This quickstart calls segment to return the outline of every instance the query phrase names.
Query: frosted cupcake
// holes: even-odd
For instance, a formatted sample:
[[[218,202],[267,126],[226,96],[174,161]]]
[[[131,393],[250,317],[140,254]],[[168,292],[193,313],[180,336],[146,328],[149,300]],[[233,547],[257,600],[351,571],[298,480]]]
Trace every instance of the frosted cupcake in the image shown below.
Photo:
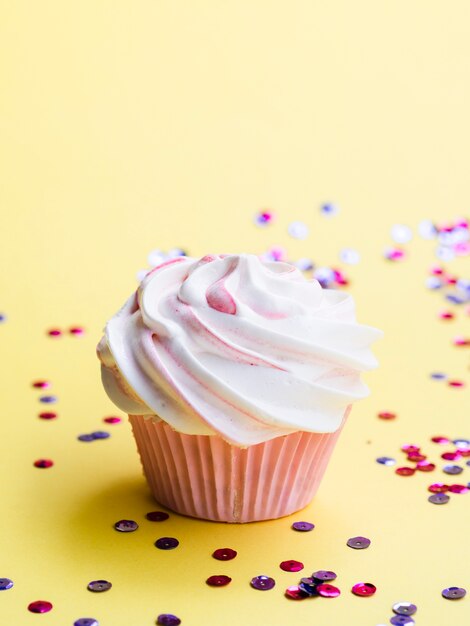
[[[368,391],[360,379],[360,372],[377,366],[369,346],[382,332],[356,323],[352,296],[336,290],[323,289],[316,280],[308,280],[292,265],[280,262],[264,262],[254,255],[208,255],[199,260],[181,256],[158,266],[150,272],[121,310],[109,321],[98,348],[104,387],[117,406],[128,414],[147,481],[156,500],[176,512],[195,517],[228,522],[245,522],[276,518],[290,514],[306,506],[314,496],[353,401],[366,396]]]

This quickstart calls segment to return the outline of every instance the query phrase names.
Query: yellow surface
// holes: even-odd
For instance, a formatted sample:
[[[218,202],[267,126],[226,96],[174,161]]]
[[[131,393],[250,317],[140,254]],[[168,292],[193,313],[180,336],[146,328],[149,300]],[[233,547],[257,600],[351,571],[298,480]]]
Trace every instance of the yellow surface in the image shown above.
[[[453,496],[447,507],[428,504],[426,485],[445,478],[432,435],[469,436],[469,387],[456,390],[428,378],[435,369],[468,382],[469,349],[451,347],[456,334],[469,335],[469,319],[461,308],[448,325],[436,319],[444,304],[441,294],[424,289],[424,280],[434,259],[435,243],[414,237],[404,262],[390,265],[381,256],[394,222],[415,226],[425,217],[444,222],[469,211],[468,163],[470,92],[470,9],[467,1],[353,2],[230,0],[225,1],[89,0],[74,2],[17,0],[0,4],[0,207],[1,310],[9,320],[0,326],[2,353],[0,445],[1,472],[0,576],[14,579],[14,589],[0,592],[0,624],[66,626],[79,617],[94,616],[102,626],[151,626],[160,612],[179,614],[184,626],[374,625],[389,622],[392,602],[408,599],[420,606],[415,621],[423,626],[464,626],[470,622],[470,597],[455,603],[440,598],[442,588],[455,585],[470,588],[468,534],[470,495]],[[239,526],[208,523],[174,516],[162,525],[145,521],[145,513],[156,508],[145,486],[128,423],[110,427],[111,439],[87,444],[76,441],[77,434],[103,428],[102,417],[116,412],[102,390],[94,350],[103,325],[136,286],[135,275],[152,249],[180,246],[195,256],[214,251],[264,252],[272,244],[286,245],[290,258],[311,257],[320,265],[338,265],[338,250],[347,245],[361,252],[361,264],[347,269],[361,321],[384,328],[386,337],[376,348],[381,370],[366,377],[374,393],[355,408],[316,499],[305,511],[282,520]],[[284,559],[303,560],[306,574],[318,568],[335,569],[342,594],[338,599],[289,602],[282,591],[301,576],[278,569]],[[418,442],[439,466],[436,472],[403,479],[374,461],[380,454],[402,458],[398,446],[407,441]],[[40,393],[30,383],[39,378],[51,379],[60,418],[49,423],[38,419]],[[86,336],[48,339],[47,328],[84,324]],[[311,226],[310,238],[300,242],[287,236],[287,224],[297,218]],[[263,573],[276,577],[276,589],[262,593],[249,588],[250,577]],[[277,222],[262,231],[252,224],[254,213],[265,206],[276,212]],[[348,590],[357,581],[372,581],[379,589],[373,598],[357,598]],[[39,598],[54,602],[53,612],[40,616],[27,612],[27,604]],[[180,538],[178,550],[158,552],[152,544],[162,534]],[[111,525],[122,517],[139,521],[139,531],[126,535],[115,532]],[[217,547],[233,547],[240,553],[234,561],[220,564],[210,557]],[[368,551],[351,551],[345,540],[358,533],[373,539]],[[88,593],[86,584],[97,577],[111,580],[114,588],[103,594]],[[206,587],[205,577],[221,572],[234,578],[229,588]],[[289,529],[298,518],[314,521],[317,529],[303,535]],[[323,201],[335,201],[342,211],[329,220],[317,210]],[[468,257],[447,264],[451,272],[470,278]],[[40,456],[55,459],[54,468],[39,471],[31,463]],[[380,409],[399,413],[394,423],[376,419]],[[470,481],[470,467],[455,482]]]

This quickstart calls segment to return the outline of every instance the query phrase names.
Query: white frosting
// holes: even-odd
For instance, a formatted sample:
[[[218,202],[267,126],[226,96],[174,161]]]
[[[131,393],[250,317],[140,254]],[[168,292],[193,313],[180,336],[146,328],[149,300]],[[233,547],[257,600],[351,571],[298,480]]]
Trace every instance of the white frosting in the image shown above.
[[[367,395],[367,387],[360,381],[360,372],[376,367],[377,363],[369,348],[370,344],[382,335],[381,331],[356,323],[352,297],[346,293],[322,288],[317,280],[308,280],[293,266],[280,262],[264,262],[254,255],[211,255],[198,260],[183,256],[158,266],[147,275],[136,292],[106,326],[105,335],[98,347],[104,386],[111,399],[126,413],[160,417],[179,432],[190,434],[219,435],[231,443],[242,446],[255,444],[296,431],[333,432],[340,427],[345,411],[350,403]]]

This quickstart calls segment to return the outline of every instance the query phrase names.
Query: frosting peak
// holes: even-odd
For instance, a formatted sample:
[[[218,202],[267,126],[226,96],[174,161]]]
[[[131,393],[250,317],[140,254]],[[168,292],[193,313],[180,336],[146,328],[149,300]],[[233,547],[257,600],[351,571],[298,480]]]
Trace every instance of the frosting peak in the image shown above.
[[[347,406],[353,401],[367,395],[367,389],[360,379],[360,372],[378,365],[368,346],[383,333],[370,327],[356,324],[352,296],[339,291],[323,289],[316,280],[308,280],[292,265],[280,262],[264,262],[254,255],[208,255],[199,260],[179,257],[154,268],[144,279],[136,292],[106,326],[105,335],[98,347],[104,385],[111,399],[126,413],[158,416],[180,432],[191,434],[217,434],[237,445],[251,445],[296,431],[333,432],[340,426]]]

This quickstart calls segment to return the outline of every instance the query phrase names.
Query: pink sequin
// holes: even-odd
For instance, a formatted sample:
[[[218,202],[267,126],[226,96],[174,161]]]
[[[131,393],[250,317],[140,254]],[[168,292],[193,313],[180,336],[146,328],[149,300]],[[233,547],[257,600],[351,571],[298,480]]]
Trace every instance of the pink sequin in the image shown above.
[[[84,334],[84,329],[83,327],[75,326],[76,327],[72,327],[69,329],[69,333],[75,336],[78,336]]]
[[[42,389],[50,387],[50,382],[44,380],[40,380],[38,381],[34,381],[32,384],[33,387],[36,388]]]
[[[316,589],[317,593],[321,596],[330,598],[331,597],[338,597],[341,593],[340,589],[334,586],[327,583],[317,585]]]
[[[53,466],[54,464],[52,460],[48,459],[39,459],[34,462],[34,466],[37,468],[49,468]]]
[[[433,493],[443,493],[448,491],[449,490],[449,486],[443,483],[432,483],[428,488],[429,491]]]
[[[285,571],[292,572],[296,572],[300,571],[304,568],[304,564],[301,562],[294,560],[288,560],[280,563],[280,568]]]
[[[440,319],[445,320],[450,320],[454,319],[455,316],[453,312],[449,311],[443,311],[439,313],[439,315]]]
[[[469,346],[470,346],[470,339],[460,336],[459,337],[455,337],[453,341],[453,344],[460,347]]]
[[[458,484],[454,484],[449,486],[449,491],[452,493],[456,494],[460,494],[467,493],[470,489],[464,485]]]
[[[429,472],[435,470],[436,466],[432,463],[428,461],[422,460],[424,461],[419,461],[417,464],[416,469],[423,472]]]
[[[457,388],[464,387],[465,385],[466,384],[462,381],[456,380],[449,380],[448,383],[449,386]]]
[[[414,474],[415,473],[415,469],[410,467],[400,467],[395,470],[395,473],[401,476],[410,476]]]
[[[392,412],[387,411],[383,411],[378,413],[378,417],[381,419],[386,420],[391,420],[396,418],[396,414]]]
[[[413,462],[420,462],[426,460],[426,455],[421,454],[417,452],[411,452],[407,455],[407,459]]]
[[[401,447],[401,449],[402,451],[410,453],[419,453],[420,449],[421,448],[413,444],[406,444]]]
[[[431,440],[432,442],[440,444],[447,444],[449,443],[449,439],[447,437],[439,436],[433,436]]]
[[[370,583],[364,583],[360,582],[362,583],[357,583],[353,586],[351,590],[353,594],[360,596],[366,597],[374,595],[376,591],[376,587]]]
[[[48,335],[52,337],[58,337],[62,335],[62,331],[58,329],[52,329],[48,331]]]
[[[442,454],[441,453],[441,458],[446,459],[444,460],[456,461],[460,460],[462,458],[462,454],[458,451],[454,451],[456,452],[446,452]]]
[[[38,600],[38,601],[31,602],[28,606],[28,610],[31,612],[36,613],[46,613],[50,611],[53,607],[52,603],[51,603],[47,601]]]
[[[121,422],[122,420],[122,418],[115,416],[104,417],[103,420],[104,422],[110,424],[116,424]]]
[[[301,600],[305,599],[309,597],[309,595],[305,592],[298,586],[294,585],[289,587],[285,590],[285,596],[289,598],[290,599],[297,600]]]
[[[39,418],[47,420],[54,419],[57,417],[57,413],[53,412],[43,412],[39,413]]]

